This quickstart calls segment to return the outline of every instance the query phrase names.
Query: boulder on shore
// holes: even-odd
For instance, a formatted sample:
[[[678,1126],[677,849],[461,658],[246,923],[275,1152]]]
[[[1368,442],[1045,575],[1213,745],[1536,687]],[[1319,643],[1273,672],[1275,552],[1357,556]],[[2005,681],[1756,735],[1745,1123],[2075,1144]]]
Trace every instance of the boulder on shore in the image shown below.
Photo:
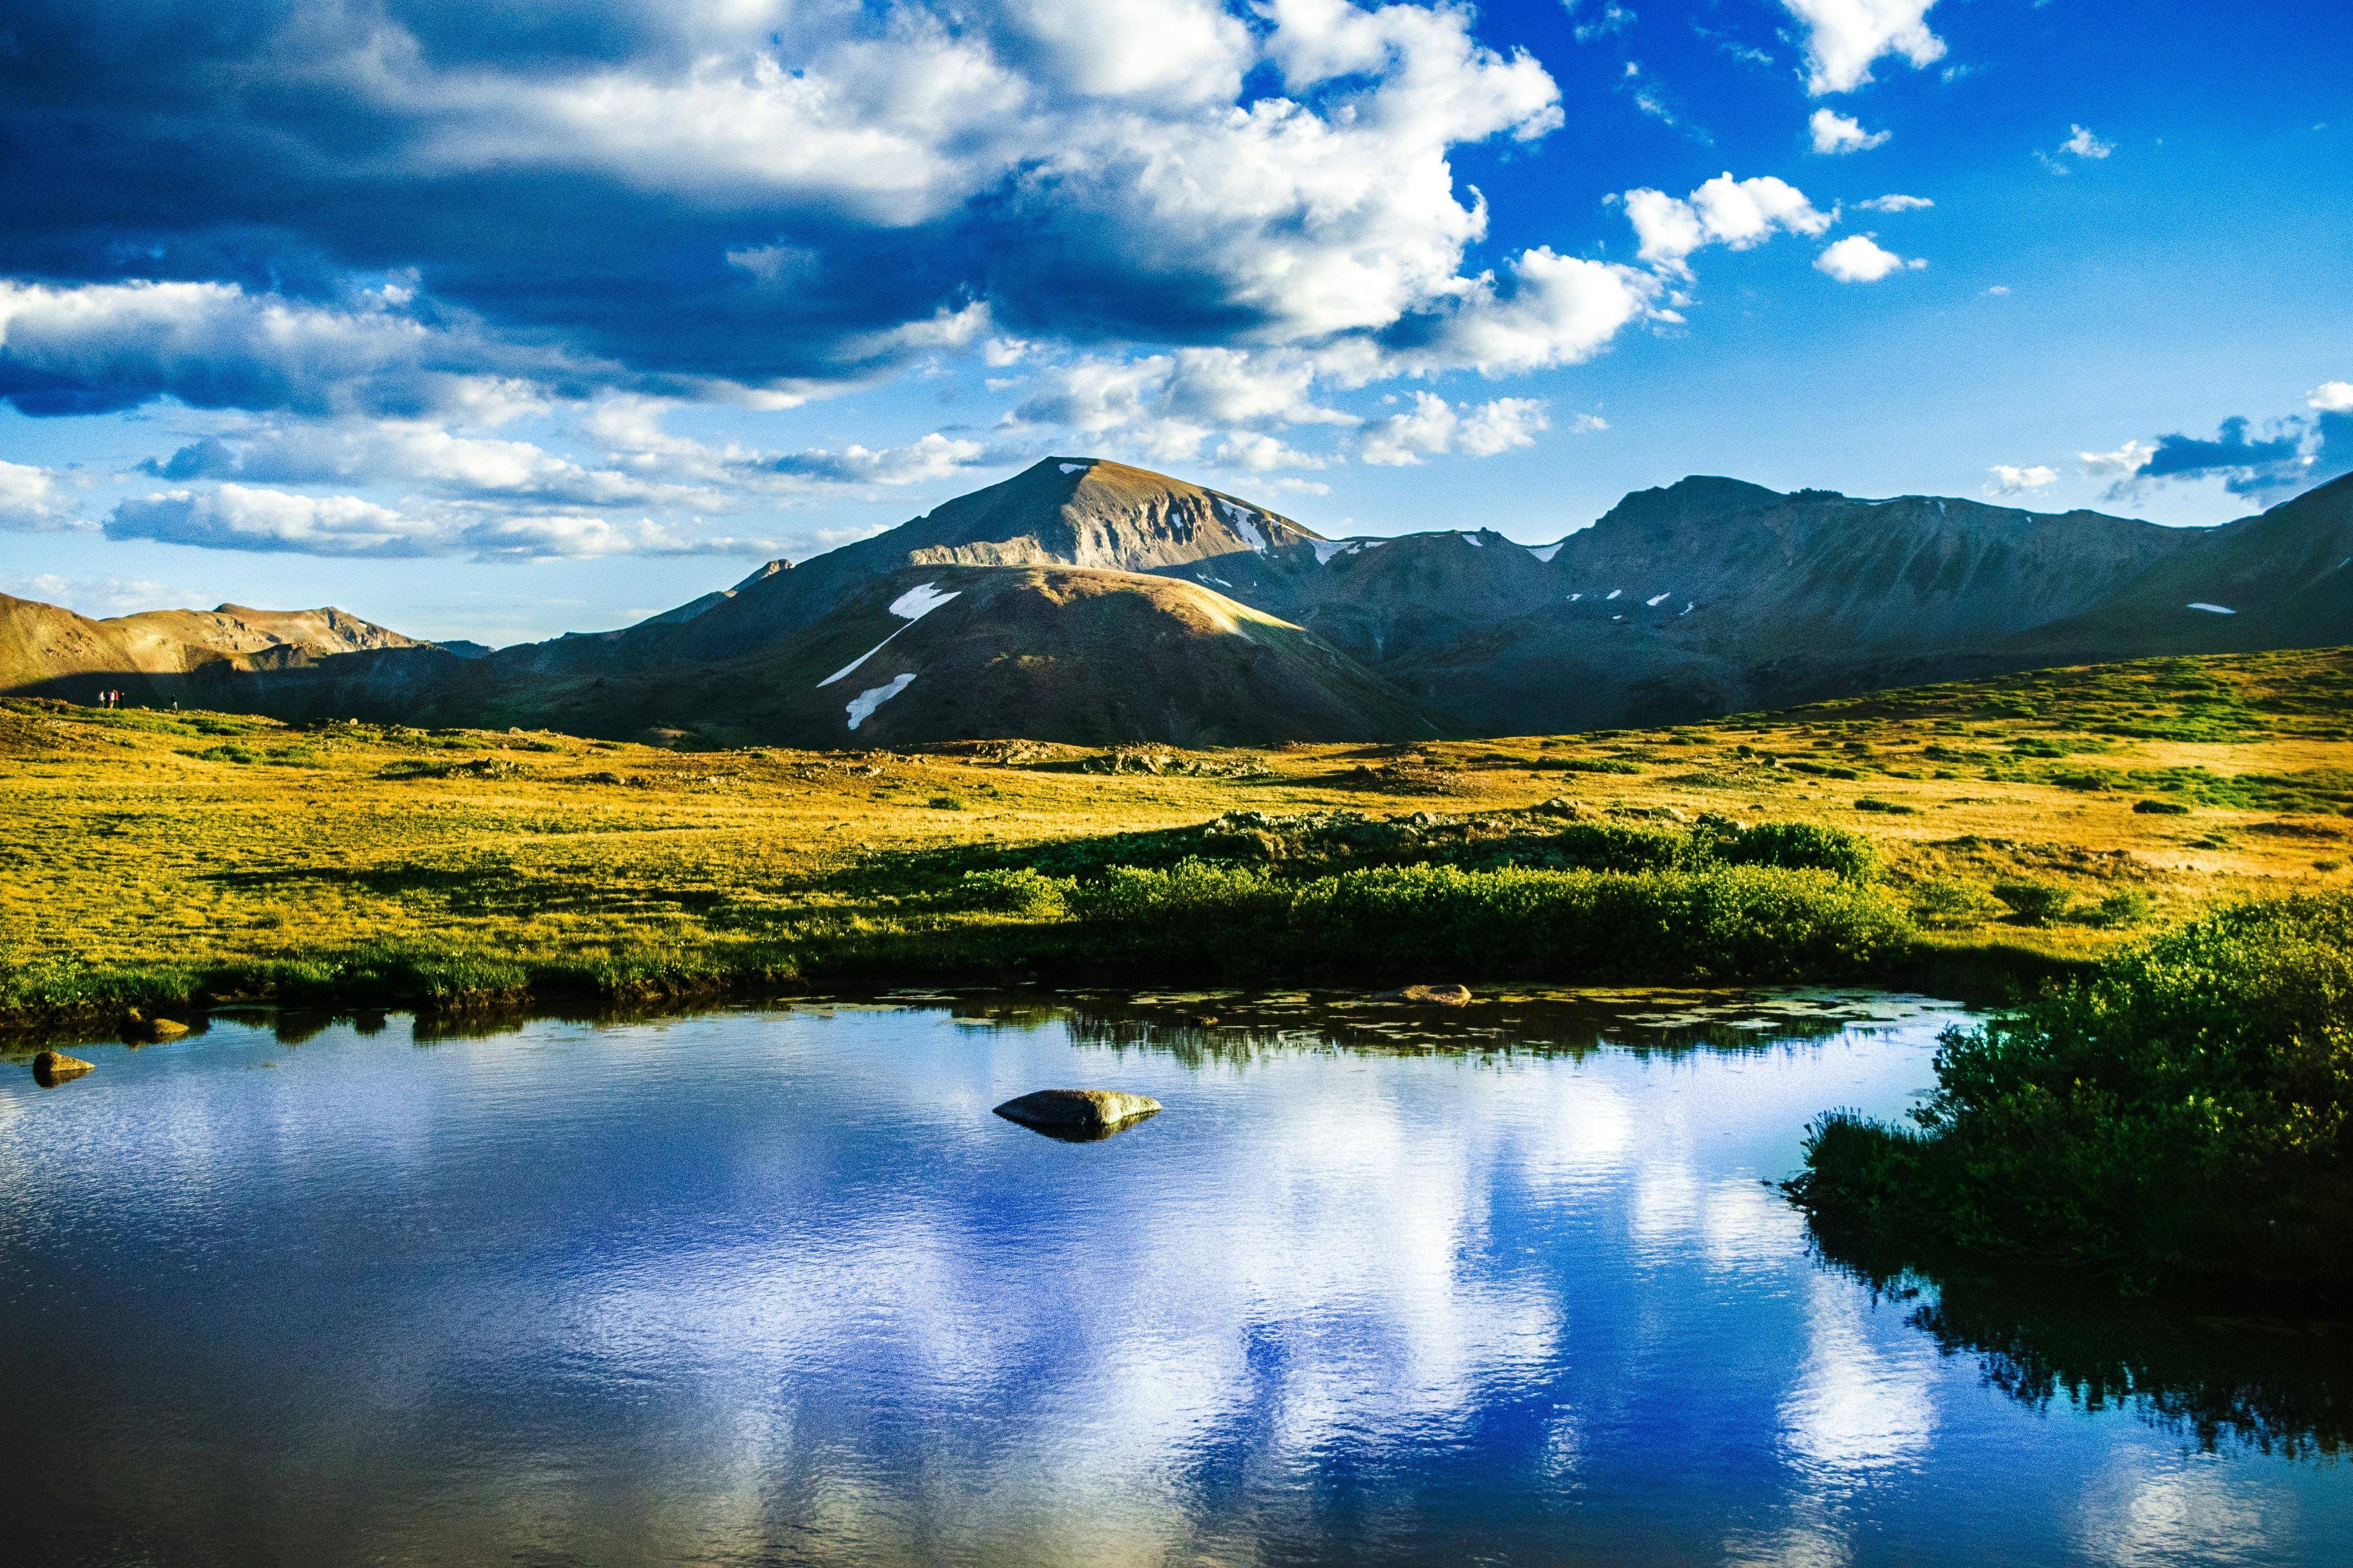
[[[1458,1007],[1469,1005],[1473,996],[1467,987],[1458,984],[1415,984],[1378,994],[1372,999],[1377,1001]]]
[[[1163,1107],[1148,1097],[1121,1091],[1059,1089],[1035,1091],[997,1105],[994,1113],[1050,1135],[1068,1139],[1101,1138],[1158,1112]]]
[[[177,1038],[191,1032],[188,1025],[164,1017],[148,1017],[134,1008],[126,1010],[121,1019],[121,1036],[128,1041],[149,1042]]]
[[[92,1070],[94,1066],[91,1062],[53,1050],[44,1050],[33,1058],[32,1069],[37,1081],[47,1086],[81,1076]]]

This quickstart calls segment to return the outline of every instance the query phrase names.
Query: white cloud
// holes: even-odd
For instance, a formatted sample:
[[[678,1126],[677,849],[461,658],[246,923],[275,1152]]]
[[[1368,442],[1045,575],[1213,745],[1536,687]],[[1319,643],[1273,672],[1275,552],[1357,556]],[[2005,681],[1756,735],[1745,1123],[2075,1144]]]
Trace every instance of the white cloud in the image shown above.
[[[981,461],[987,453],[981,443],[934,432],[905,447],[872,449],[852,443],[837,453],[821,447],[758,461],[758,465],[776,473],[854,484],[898,486],[948,479]]]
[[[109,518],[104,530],[111,539],[147,539],[197,547],[340,556],[399,557],[435,553],[429,540],[433,528],[383,506],[351,496],[322,498],[225,483],[209,491],[174,489],[122,501]]]
[[[1424,457],[1455,451],[1476,457],[1486,457],[1533,445],[1535,434],[1549,427],[1541,400],[1503,397],[1476,406],[1450,405],[1444,398],[1430,392],[1416,392],[1412,408],[1366,426],[1358,449],[1363,461],[1370,465],[1396,467],[1419,464]]]
[[[1854,204],[1858,209],[1882,213],[1897,213],[1932,208],[1935,204],[1928,198],[1899,194],[1888,194]]]
[[[1368,372],[1427,374],[1469,368],[1491,377],[1583,363],[1601,352],[1624,327],[1651,312],[1659,289],[1653,279],[1625,266],[1557,255],[1540,247],[1514,258],[1504,286],[1489,272],[1472,280],[1441,309],[1400,323],[1388,352],[1369,360],[1353,360],[1345,350],[1326,353],[1324,363],[1344,381],[1365,379]]]
[[[1637,18],[1635,13],[1615,0],[1602,0],[1590,10],[1581,10],[1580,0],[1565,0],[1566,8],[1575,16],[1583,16],[1574,25],[1574,36],[1580,44],[1599,37],[1622,33],[1630,27]]]
[[[0,279],[0,363],[75,390],[72,395],[93,401],[47,409],[22,392],[12,395],[18,405],[47,412],[103,411],[168,395],[197,407],[295,408],[312,413],[470,406],[480,412],[515,400],[512,380],[565,369],[555,354],[494,342],[465,326],[430,325],[408,313],[406,289],[381,289],[338,309],[248,293],[235,283],[132,282],[60,287]]]
[[[2116,151],[2114,143],[2103,140],[2081,124],[2071,124],[2071,137],[2062,144],[2060,151],[2085,160],[2105,160]]]
[[[1997,464],[1989,470],[1994,479],[1984,489],[1988,495],[2012,495],[2034,490],[2054,483],[2059,476],[2052,468],[2040,465],[2024,467]]]
[[[1272,435],[1239,430],[1227,435],[1211,458],[1219,466],[1259,474],[1284,468],[1321,468],[1327,466],[1326,459],[1293,448]],[[1319,492],[1328,487],[1316,487]]]
[[[84,616],[103,618],[188,604],[191,596],[159,582],[112,575],[67,576],[51,573],[28,575],[0,575],[0,593],[64,606]]]
[[[2155,444],[2131,438],[2116,451],[2103,454],[2079,451],[2078,457],[2085,475],[2129,479],[2146,467],[2156,454]]]
[[[1881,57],[1901,55],[1916,68],[1923,68],[1944,57],[1947,45],[1929,30],[1924,19],[1936,0],[1781,0],[1785,9],[1807,29],[1808,89],[1813,95],[1850,91],[1873,79],[1871,68]]]
[[[1469,456],[1486,457],[1534,445],[1535,435],[1550,427],[1542,400],[1527,398],[1498,398],[1469,411],[1457,428],[1455,447]]]
[[[2340,381],[2327,382],[2307,395],[2306,400],[2308,406],[2325,413],[2353,413],[2353,382]]]
[[[1809,121],[1814,152],[1824,154],[1842,154],[1876,148],[1891,139],[1892,132],[1866,132],[1857,119],[1839,114],[1827,108],[1820,108],[1813,112]]]
[[[1778,231],[1816,237],[1830,228],[1834,217],[1815,208],[1801,191],[1775,176],[1736,180],[1728,171],[1704,183],[1685,200],[1647,187],[1624,193],[1623,202],[1639,240],[1638,257],[1662,271],[1689,276],[1688,257],[1715,243],[1743,250],[1762,243]]]
[[[1419,464],[1424,456],[1446,451],[1460,420],[1453,408],[1444,398],[1429,392],[1413,393],[1414,409],[1374,423],[1364,431],[1359,455],[1366,463],[1377,466],[1404,466]]]
[[[0,531],[56,531],[83,526],[69,498],[63,493],[54,474],[41,468],[0,460]]]
[[[119,502],[103,527],[109,539],[151,541],[208,549],[380,559],[470,553],[479,559],[750,552],[772,549],[770,542],[688,538],[651,518],[630,522],[597,516],[558,512],[491,514],[462,505],[411,513],[349,495],[321,497],[226,482],[205,491],[179,488]]]
[[[1989,296],[2000,298],[2007,298],[2012,291],[2009,285],[1997,284],[1988,288],[1986,293]]]
[[[434,422],[412,420],[296,422],[280,420],[195,442],[149,469],[168,480],[229,479],[271,485],[412,484],[451,495],[599,506],[680,502],[688,493],[644,476],[612,468],[592,469],[525,441],[459,435]]]
[[[1902,269],[1925,268],[1926,262],[1917,259],[1907,260],[1878,245],[1872,237],[1854,234],[1828,246],[1813,263],[1817,269],[1843,283],[1873,282]]]

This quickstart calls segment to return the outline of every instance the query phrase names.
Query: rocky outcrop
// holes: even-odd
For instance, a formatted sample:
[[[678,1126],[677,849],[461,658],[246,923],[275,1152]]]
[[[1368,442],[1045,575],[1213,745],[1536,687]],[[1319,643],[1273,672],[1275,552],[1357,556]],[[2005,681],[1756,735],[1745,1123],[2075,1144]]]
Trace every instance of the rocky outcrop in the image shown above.
[[[997,1106],[994,1113],[1041,1132],[1064,1139],[1083,1140],[1107,1136],[1157,1113],[1162,1108],[1158,1101],[1137,1094],[1112,1090],[1060,1089],[1034,1091]]]

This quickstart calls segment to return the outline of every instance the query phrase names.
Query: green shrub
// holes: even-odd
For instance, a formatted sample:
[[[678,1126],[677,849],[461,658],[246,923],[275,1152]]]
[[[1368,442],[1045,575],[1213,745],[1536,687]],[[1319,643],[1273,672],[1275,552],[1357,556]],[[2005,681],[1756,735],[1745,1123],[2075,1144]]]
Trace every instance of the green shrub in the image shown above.
[[[1728,864],[1778,867],[1791,869],[1819,869],[1852,882],[1871,882],[1882,873],[1882,858],[1867,838],[1849,829],[1809,821],[1758,823],[1717,838],[1715,847],[1715,857]]]
[[[1819,1218],[1905,1239],[1910,1245],[2063,1266],[2130,1289],[2263,1295],[2273,1307],[2353,1291],[2353,898],[2333,895],[2245,905],[2221,911],[2109,960],[2093,981],[2048,990],[2018,1012],[1945,1035],[1935,1064],[1939,1087],[1906,1129],[1832,1112],[1810,1129],[1805,1173],[1791,1190]]]
[[[2073,901],[2073,894],[2063,887],[2027,880],[2007,880],[1994,883],[1992,895],[2009,908],[2016,921],[2028,925],[2047,925],[2062,918]]]
[[[2132,809],[2136,815],[2189,815],[2191,809],[2188,805],[2180,802],[2156,798],[2144,798],[2136,802]]]
[[[2136,926],[2147,921],[2154,906],[2154,900],[2147,891],[2137,889],[2124,889],[2109,894],[2098,901],[2083,918],[2090,924],[2105,927]]]
[[[1900,803],[1872,796],[1860,796],[1852,803],[1855,810],[1870,813],[1889,814],[1915,814],[1917,808],[1908,804]]]
[[[1071,889],[1067,908],[1082,926],[1147,933],[1155,962],[1239,977],[1265,974],[1375,976],[1405,973],[1592,980],[1771,980],[1860,974],[1907,947],[1910,923],[1885,895],[1821,871],[1720,866],[1693,871],[1466,870],[1452,867],[1387,867],[1294,882],[1257,868],[1190,861],[1159,871],[1118,867]]]
[[[1982,887],[1957,879],[1937,879],[1923,883],[1914,894],[1912,905],[1913,917],[1923,925],[1946,929],[1973,926],[1995,919],[2005,912],[2005,907]]]

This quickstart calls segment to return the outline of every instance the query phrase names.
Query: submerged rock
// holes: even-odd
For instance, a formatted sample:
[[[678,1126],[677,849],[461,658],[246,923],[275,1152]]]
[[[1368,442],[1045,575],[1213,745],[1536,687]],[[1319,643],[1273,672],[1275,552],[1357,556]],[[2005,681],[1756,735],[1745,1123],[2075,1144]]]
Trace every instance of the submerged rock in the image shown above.
[[[1163,1107],[1151,1098],[1125,1092],[1098,1089],[1045,1089],[1021,1096],[995,1107],[995,1113],[1046,1134],[1069,1140],[1103,1138],[1158,1112]]]
[[[1467,987],[1457,984],[1416,984],[1377,994],[1373,999],[1377,1001],[1447,1006],[1465,1006],[1472,1001],[1472,995]]]
[[[53,1050],[45,1050],[36,1055],[31,1065],[35,1079],[45,1087],[76,1078],[93,1070],[91,1062]]]

